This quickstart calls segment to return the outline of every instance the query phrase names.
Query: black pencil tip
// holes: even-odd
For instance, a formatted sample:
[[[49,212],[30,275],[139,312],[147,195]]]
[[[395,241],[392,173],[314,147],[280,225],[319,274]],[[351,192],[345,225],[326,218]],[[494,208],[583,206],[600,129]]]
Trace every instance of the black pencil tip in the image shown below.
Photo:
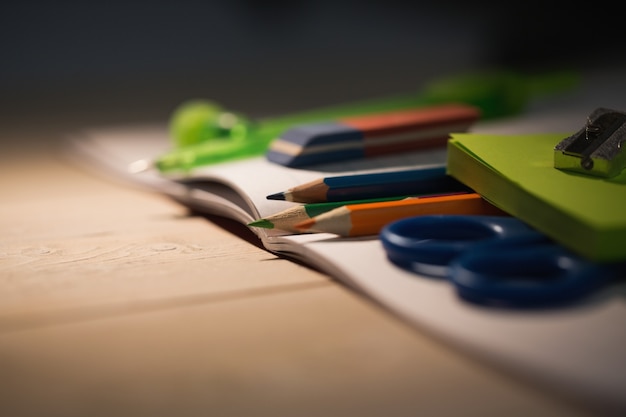
[[[285,200],[285,193],[283,192],[278,192],[280,193],[271,194],[266,197],[267,199],[272,200]]]

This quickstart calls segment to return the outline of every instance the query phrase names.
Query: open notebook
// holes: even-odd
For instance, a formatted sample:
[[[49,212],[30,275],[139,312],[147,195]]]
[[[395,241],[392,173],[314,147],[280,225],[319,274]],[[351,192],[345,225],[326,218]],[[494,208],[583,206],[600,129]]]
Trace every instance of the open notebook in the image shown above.
[[[624,289],[617,286],[605,290],[577,305],[557,309],[524,311],[502,310],[474,305],[458,298],[450,285],[443,281],[422,277],[398,268],[388,261],[377,236],[358,238],[341,238],[328,234],[291,235],[271,229],[252,228],[267,250],[302,261],[325,272],[331,277],[362,293],[413,325],[488,363],[513,373],[545,388],[586,403],[611,410],[626,411],[626,302]],[[288,168],[269,162],[263,157],[205,167],[195,172],[192,178],[181,179],[165,178],[153,170],[131,175],[127,167],[135,160],[154,157],[169,148],[166,126],[122,127],[83,132],[72,138],[70,150],[76,160],[103,174],[118,177],[146,189],[165,194],[198,211],[228,217],[244,224],[282,210],[295,203],[265,199],[268,195],[320,177],[349,172],[395,169],[446,163],[446,148],[344,164],[318,166],[313,170]],[[492,130],[515,130],[515,124],[490,126]]]

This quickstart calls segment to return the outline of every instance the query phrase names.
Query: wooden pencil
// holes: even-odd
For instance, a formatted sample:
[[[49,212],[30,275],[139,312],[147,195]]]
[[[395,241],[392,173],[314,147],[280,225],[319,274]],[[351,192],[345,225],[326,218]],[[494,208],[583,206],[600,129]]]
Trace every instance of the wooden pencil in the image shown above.
[[[430,198],[436,196],[440,196],[443,194],[432,194],[434,195],[410,196],[397,196],[385,198],[374,199],[352,200],[348,201],[300,204],[296,205],[274,214],[248,223],[249,227],[257,227],[271,229],[278,229],[291,232],[300,232],[294,226],[298,223],[312,218],[344,205],[362,204],[367,203],[401,200],[407,198]],[[457,192],[460,193],[467,193],[467,191]]]
[[[454,178],[446,174],[446,165],[402,170],[329,177],[321,178],[275,194],[268,195],[266,199],[281,200],[304,203],[317,203],[379,198],[384,198],[402,195],[442,194],[461,191],[473,191]]]
[[[293,232],[299,232],[294,226],[298,223],[347,204],[358,204],[376,202],[399,200],[408,197],[404,196],[393,197],[377,199],[372,199],[354,200],[343,202],[327,202],[321,203],[299,204],[288,208],[272,215],[247,223],[251,227],[258,227],[270,229],[278,229]]]
[[[294,227],[301,232],[326,233],[331,233],[347,237],[370,235],[378,234],[386,224],[398,219],[420,215],[450,214],[461,215],[508,215],[505,212],[492,205],[476,193],[467,193],[465,194],[457,194],[420,199],[408,199],[393,201],[346,205],[334,209],[308,220],[298,223]]]

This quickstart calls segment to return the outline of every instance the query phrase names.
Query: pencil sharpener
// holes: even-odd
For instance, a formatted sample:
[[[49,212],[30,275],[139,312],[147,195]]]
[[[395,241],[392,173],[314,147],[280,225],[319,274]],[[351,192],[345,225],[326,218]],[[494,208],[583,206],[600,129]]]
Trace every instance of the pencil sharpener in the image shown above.
[[[626,152],[624,148],[626,144],[626,113],[604,108],[598,108],[589,115],[586,125],[573,135],[564,139],[554,147],[554,168],[601,177],[609,178],[618,175],[626,165]]]

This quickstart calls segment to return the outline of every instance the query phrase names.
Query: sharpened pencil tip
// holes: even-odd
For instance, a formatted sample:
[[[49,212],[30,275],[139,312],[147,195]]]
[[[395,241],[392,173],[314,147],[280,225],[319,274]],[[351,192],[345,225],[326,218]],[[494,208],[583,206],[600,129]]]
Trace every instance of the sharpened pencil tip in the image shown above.
[[[259,227],[263,228],[272,229],[274,228],[274,224],[271,221],[263,219],[260,219],[255,221],[248,223],[248,226],[255,227]]]
[[[286,200],[284,192],[278,192],[280,193],[271,194],[266,197],[267,199],[272,200]]]

